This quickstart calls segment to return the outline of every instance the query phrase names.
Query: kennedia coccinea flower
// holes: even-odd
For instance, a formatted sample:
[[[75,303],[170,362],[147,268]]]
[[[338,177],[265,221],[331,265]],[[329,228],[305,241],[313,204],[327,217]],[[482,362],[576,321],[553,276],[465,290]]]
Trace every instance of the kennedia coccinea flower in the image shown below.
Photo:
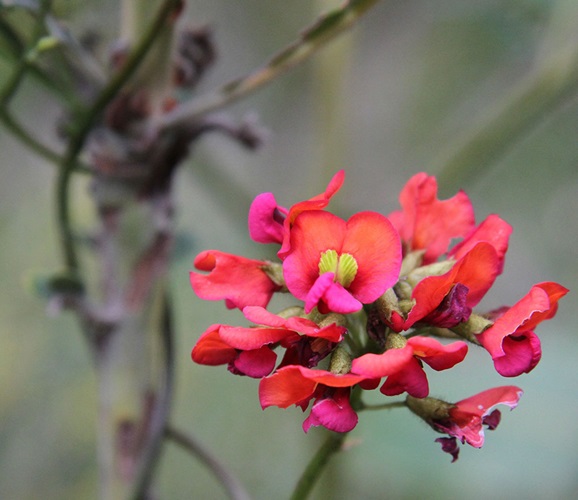
[[[541,357],[540,341],[532,330],[542,321],[555,315],[558,300],[569,290],[552,282],[537,284],[517,304],[482,315],[474,311],[503,270],[512,226],[493,213],[476,226],[471,200],[462,192],[447,200],[438,200],[436,179],[422,172],[411,178],[400,194],[401,210],[391,213],[391,220],[376,212],[358,212],[345,221],[325,209],[344,181],[343,171],[335,175],[323,193],[287,208],[279,206],[271,192],[257,196],[249,212],[249,233],[256,242],[280,244],[277,263],[240,257],[212,250],[198,255],[194,267],[209,274],[191,273],[191,285],[200,297],[211,300],[224,299],[228,308],[239,308],[253,326],[211,325],[202,335],[190,354],[195,362],[210,365],[227,365],[231,373],[259,378],[259,397],[262,408],[297,406],[310,411],[302,426],[306,433],[313,426],[323,426],[335,432],[350,432],[358,422],[357,412],[367,407],[361,396],[367,391],[378,388],[386,398],[407,393],[405,405],[438,431],[450,435],[438,440],[455,461],[459,452],[459,441],[479,448],[484,442],[483,426],[493,429],[498,425],[500,413],[492,408],[499,403],[515,407],[522,391],[513,385],[492,389],[453,404],[429,397],[430,387],[424,364],[438,371],[447,370],[464,360],[468,349],[465,341],[446,341],[457,338],[486,347],[498,372],[507,377],[531,371]],[[275,314],[265,309],[275,292],[285,292],[300,303]],[[399,400],[382,406],[405,404]],[[446,338],[444,344],[432,337]]]
[[[228,364],[231,373],[258,378],[268,375],[275,366],[277,356],[273,350],[279,344],[289,349],[305,340],[309,346],[307,359],[301,359],[305,364],[313,359],[316,363],[331,351],[325,347],[328,345],[332,346],[340,342],[346,332],[345,328],[334,323],[330,323],[322,327],[305,318],[291,317],[286,319],[271,313],[260,307],[248,306],[242,310],[246,318],[260,326],[254,327],[236,327],[218,324],[210,326],[200,338],[191,353],[192,359],[199,364],[214,365]],[[300,352],[305,351],[301,345]]]
[[[533,286],[529,292],[511,308],[501,308],[492,326],[476,336],[481,345],[486,348],[492,357],[496,370],[503,376],[511,377],[530,372],[537,364],[541,357],[541,347],[540,340],[533,331],[539,323],[554,316],[557,310],[557,303],[569,290],[554,282],[545,282]]]
[[[305,210],[321,210],[327,206],[331,198],[341,187],[346,173],[342,170],[336,173],[328,185],[325,192],[315,196],[311,199],[296,203],[289,210],[277,204],[273,193],[262,193],[255,198],[249,210],[249,232],[252,239],[260,243],[277,243],[282,245],[278,255],[282,260],[289,251],[290,241],[289,236],[291,227],[296,217]]]
[[[388,217],[399,233],[404,246],[404,254],[418,250],[424,250],[423,263],[427,264],[433,262],[441,255],[447,251],[452,238],[463,237],[470,233],[475,223],[473,207],[467,195],[462,190],[453,197],[443,201],[437,199],[437,182],[435,178],[424,173],[418,173],[410,179],[400,193],[399,199],[402,209],[391,213]]]
[[[358,418],[349,401],[350,388],[364,380],[363,376],[351,374],[337,374],[324,370],[316,370],[294,365],[280,368],[273,374],[261,380],[259,387],[259,398],[263,409],[273,405],[284,408],[294,405],[301,407],[304,412],[311,400],[315,400],[311,412],[311,416],[304,421],[303,428],[306,433],[311,425],[322,425],[330,430],[338,432],[347,432],[353,429],[357,423]]]
[[[498,404],[505,404],[512,409],[516,407],[523,392],[520,388],[513,386],[503,386],[487,390],[453,404],[432,398],[419,399],[408,396],[405,403],[414,413],[422,418],[436,431],[449,434],[450,438],[440,438],[435,440],[442,444],[443,451],[450,453],[453,458],[452,463],[458,458],[459,448],[455,439],[479,449],[484,443],[484,432],[483,425],[487,425],[489,430],[494,430],[500,422],[500,414],[499,410],[490,411]]]
[[[242,309],[247,306],[267,306],[274,292],[279,291],[282,287],[273,281],[265,271],[268,263],[264,261],[255,260],[214,250],[208,250],[200,253],[194,260],[194,264],[197,269],[204,271],[209,271],[209,274],[190,272],[190,282],[193,289],[200,298],[207,300],[224,300],[228,309],[237,308]]]
[[[381,313],[384,319],[395,332],[407,330],[417,322],[422,322],[437,326],[448,328],[468,320],[473,307],[477,305],[493,284],[498,274],[500,264],[500,260],[494,247],[488,242],[479,242],[459,259],[455,264],[448,262],[452,267],[445,274],[425,276],[422,280],[423,272],[428,273],[427,268],[419,268],[409,275],[405,281],[409,283],[418,280],[410,296],[411,306],[409,310],[405,315],[400,309],[390,308],[387,302],[381,303]],[[439,266],[443,269],[448,266]]]
[[[291,248],[283,264],[283,271],[287,288],[297,298],[305,301],[305,312],[309,313],[316,306],[321,313],[334,312],[344,314],[360,311],[362,304],[372,303],[397,281],[401,263],[401,249],[398,235],[387,219],[376,212],[361,212],[353,215],[347,222],[328,212],[316,210],[303,212],[295,219],[291,232]]]
[[[465,359],[468,349],[467,343],[458,341],[445,346],[435,339],[424,337],[415,337],[408,339],[396,333],[390,333],[387,339],[387,343],[390,347],[382,354],[367,353],[357,358],[352,361],[351,373],[362,375],[369,379],[388,377],[380,389],[384,395],[393,396],[406,392],[410,395],[419,398],[423,398],[429,394],[429,386],[427,378],[422,366],[423,361],[437,371],[445,370],[451,368]]]

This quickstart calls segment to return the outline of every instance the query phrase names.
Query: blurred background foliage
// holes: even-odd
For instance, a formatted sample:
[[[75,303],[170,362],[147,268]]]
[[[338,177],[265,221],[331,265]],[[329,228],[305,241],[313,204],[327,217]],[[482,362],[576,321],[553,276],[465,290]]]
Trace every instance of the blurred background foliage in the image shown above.
[[[498,213],[515,227],[504,272],[483,304],[483,309],[516,302],[536,282],[553,280],[575,290],[578,276],[578,101],[571,91],[524,125],[488,163],[472,157],[465,176],[443,168],[474,132],[516,96],[521,83],[558,57],[564,68],[576,64],[578,7],[572,0],[387,0],[378,4],[360,23],[302,66],[226,110],[236,117],[254,111],[268,130],[266,145],[254,154],[217,135],[202,139],[176,177],[179,240],[171,270],[171,289],[175,302],[177,334],[177,383],[172,420],[177,427],[195,432],[238,475],[256,499],[287,498],[300,472],[324,437],[320,428],[303,435],[301,410],[259,409],[256,380],[232,376],[225,369],[195,366],[188,355],[198,336],[213,322],[239,324],[241,314],[195,298],[187,278],[195,253],[212,248],[257,258],[274,256],[274,249],[251,243],[245,226],[250,200],[261,191],[272,191],[286,207],[321,191],[335,170],[346,169],[346,185],[331,203],[333,211],[345,217],[360,209],[388,213],[397,207],[397,194],[407,179],[419,170],[441,175],[444,197],[463,187],[473,200],[479,222],[489,213]],[[55,271],[60,265],[54,222],[54,168],[0,128],[1,171],[0,196],[0,421],[0,499],[63,499],[95,498],[97,481],[94,437],[96,400],[94,370],[73,316],[50,316],[28,285],[34,272]],[[433,440],[438,436],[405,410],[361,413],[359,426],[349,435],[350,449],[335,457],[315,492],[315,498],[403,499],[420,498],[574,498],[578,497],[577,299],[573,292],[562,303],[557,317],[537,329],[543,345],[543,360],[533,372],[512,381],[495,374],[488,354],[473,348],[464,363],[445,373],[430,375],[432,395],[456,401],[492,386],[514,383],[526,391],[517,410],[505,413],[498,431],[489,433],[483,450],[465,448],[454,465]],[[219,51],[218,62],[198,90],[203,93],[254,68],[287,43],[320,12],[340,2],[188,0],[185,23],[213,26]],[[159,499],[225,498],[223,490],[195,459],[167,442],[158,475]],[[98,33],[103,56],[118,31],[118,3],[111,0],[58,1],[58,9],[74,34]],[[27,80],[12,109],[46,142],[59,147],[54,121],[60,110],[37,85]],[[74,181],[74,224],[89,232],[95,220],[85,178]],[[0,58],[0,86],[14,63]]]

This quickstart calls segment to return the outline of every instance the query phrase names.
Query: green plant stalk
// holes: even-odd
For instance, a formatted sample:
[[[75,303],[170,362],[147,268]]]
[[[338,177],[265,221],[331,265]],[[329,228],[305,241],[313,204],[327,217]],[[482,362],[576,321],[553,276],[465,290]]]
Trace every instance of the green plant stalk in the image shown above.
[[[300,38],[282,50],[262,67],[243,77],[233,80],[213,92],[182,104],[172,111],[158,118],[153,126],[161,128],[171,128],[225,106],[253,92],[272,81],[289,70],[307,59],[339,34],[353,25],[368,10],[376,4],[379,0],[350,0],[343,7],[336,9],[321,17],[311,26],[304,30]]]
[[[34,32],[29,45],[24,50],[19,61],[8,82],[0,92],[0,109],[6,109],[21,83],[27,71],[32,67],[34,60],[33,54],[35,53],[37,45],[44,31],[43,21],[51,7],[51,0],[42,0],[34,27]]]
[[[329,431],[329,434],[326,440],[308,464],[299,480],[291,497],[291,500],[303,500],[308,497],[324,469],[333,455],[341,450],[344,441],[348,433],[337,433]]]
[[[8,130],[17,138],[30,149],[40,156],[49,161],[58,165],[62,159],[60,155],[38,141],[27,132],[14,118],[6,109],[0,109],[0,118]]]

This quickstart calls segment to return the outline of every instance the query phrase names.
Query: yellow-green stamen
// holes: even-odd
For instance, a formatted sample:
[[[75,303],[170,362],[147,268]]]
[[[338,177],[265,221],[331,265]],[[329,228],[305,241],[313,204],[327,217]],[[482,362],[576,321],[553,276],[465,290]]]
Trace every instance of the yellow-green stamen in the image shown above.
[[[351,254],[345,253],[338,255],[336,251],[332,249],[322,252],[319,262],[319,273],[323,274],[327,272],[333,272],[335,275],[335,281],[339,283],[346,288],[353,282],[357,273],[358,265],[355,259]]]

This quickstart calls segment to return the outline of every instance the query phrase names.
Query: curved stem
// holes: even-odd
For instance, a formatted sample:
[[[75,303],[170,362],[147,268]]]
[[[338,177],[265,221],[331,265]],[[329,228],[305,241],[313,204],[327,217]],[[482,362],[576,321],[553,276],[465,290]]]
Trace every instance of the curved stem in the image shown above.
[[[303,500],[308,497],[321,474],[321,473],[333,455],[342,449],[342,445],[348,433],[338,433],[330,432],[326,440],[314,456],[307,466],[299,480],[291,497],[291,500]]]
[[[176,429],[173,427],[167,426],[165,430],[165,436],[189,452],[203,463],[215,476],[227,491],[231,499],[236,500],[249,500],[250,498],[243,486],[239,481],[212,453],[193,436]]]
[[[386,409],[401,408],[406,407],[405,401],[395,401],[397,402],[392,402],[375,405],[368,405],[361,403],[357,411],[368,410],[381,410]]]
[[[379,0],[350,0],[343,7],[336,9],[321,17],[311,26],[304,30],[300,38],[275,55],[262,67],[245,76],[227,83],[212,93],[192,100],[179,106],[175,110],[160,117],[155,125],[161,128],[171,128],[220,108],[249,94],[269,83],[282,74],[305,60],[337,35],[352,25],[369,9]]]

